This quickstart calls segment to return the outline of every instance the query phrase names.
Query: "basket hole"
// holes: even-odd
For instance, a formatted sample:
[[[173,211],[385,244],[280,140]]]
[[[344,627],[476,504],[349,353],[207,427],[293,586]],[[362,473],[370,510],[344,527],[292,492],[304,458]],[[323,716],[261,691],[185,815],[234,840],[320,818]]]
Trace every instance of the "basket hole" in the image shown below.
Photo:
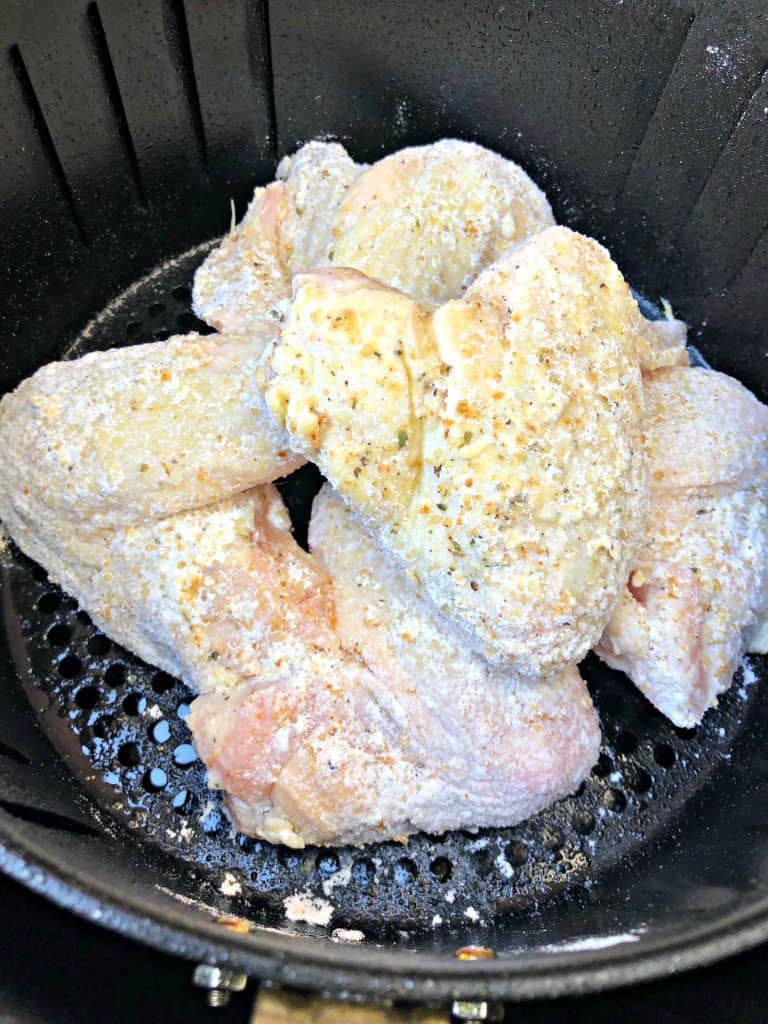
[[[60,607],[61,601],[61,595],[55,592],[50,592],[45,594],[38,600],[37,605],[38,610],[45,614],[50,614],[56,611]]]
[[[119,761],[124,767],[131,768],[137,767],[141,761],[139,748],[135,742],[126,742],[119,747],[117,756]]]
[[[634,733],[628,730],[621,731],[616,739],[616,746],[620,753],[627,755],[633,754],[636,750],[638,746],[638,739]]]
[[[172,288],[171,295],[174,300],[180,303],[189,303],[191,300],[191,292],[190,288],[184,285],[183,285]]]
[[[675,752],[668,744],[660,743],[654,747],[654,758],[657,764],[664,768],[671,768],[675,761]]]
[[[106,654],[109,650],[111,646],[111,641],[103,634],[99,633],[89,639],[87,646],[89,653],[94,656],[101,656]]]
[[[351,871],[351,877],[355,884],[362,888],[369,886],[373,883],[376,875],[376,867],[372,860],[368,858],[359,858],[354,861]]]
[[[149,736],[152,741],[157,744],[162,744],[168,741],[170,737],[170,727],[168,723],[165,719],[160,719],[151,726],[149,730]]]
[[[393,865],[393,877],[395,884],[403,886],[408,885],[416,879],[418,872],[415,863],[409,858],[402,858]]]
[[[197,755],[193,746],[188,743],[177,745],[173,753],[173,760],[176,765],[180,767],[187,767],[194,763],[197,759]]]
[[[277,850],[277,859],[281,866],[288,870],[294,870],[299,867],[303,859],[301,854],[292,849],[282,847]]]
[[[59,674],[66,679],[73,679],[80,673],[82,666],[79,658],[73,655],[68,655],[61,660],[58,665]]]
[[[111,733],[114,723],[114,716],[110,715],[102,715],[92,726],[92,732],[94,736],[100,739],[106,739]]]
[[[339,859],[337,855],[331,851],[325,851],[317,855],[315,862],[315,869],[322,877],[329,877],[334,874],[339,870]]]
[[[125,713],[132,717],[138,716],[142,714],[146,707],[146,698],[137,693],[129,693],[124,699],[122,703],[122,708]]]
[[[486,878],[491,874],[494,868],[494,859],[492,853],[487,849],[482,849],[475,854],[474,861],[475,871],[480,878]]]
[[[450,860],[444,856],[437,856],[430,864],[430,871],[435,878],[441,883],[446,883],[452,876],[453,870],[453,866]]]
[[[138,339],[142,333],[142,321],[134,320],[129,322],[126,328],[126,336],[132,340]]]
[[[595,765],[592,770],[592,774],[599,778],[604,778],[611,774],[614,769],[613,763],[610,757],[604,753],[601,753],[596,764]]]
[[[55,624],[48,632],[46,638],[49,645],[54,646],[65,646],[70,640],[72,635],[72,631],[70,627],[63,623]]]
[[[155,302],[149,306],[149,310],[148,310],[150,317],[155,318],[162,316],[166,311],[166,307],[164,303],[160,302]]]
[[[574,829],[577,834],[584,836],[591,834],[594,830],[595,826],[595,819],[591,813],[584,811],[577,811],[574,815],[572,820]]]
[[[637,769],[632,775],[629,781],[632,789],[638,793],[643,793],[647,792],[652,788],[653,780],[650,773],[643,769]]]
[[[99,690],[94,686],[88,685],[79,688],[75,696],[75,702],[79,708],[86,710],[90,710],[94,708],[98,702],[99,698]]]
[[[153,339],[156,341],[162,341],[166,340],[170,337],[172,332],[168,328],[163,328],[158,330],[153,333]]]
[[[156,672],[152,678],[152,688],[156,693],[161,694],[168,692],[175,684],[175,680],[171,676],[164,672]]]
[[[528,848],[524,842],[517,840],[513,840],[506,845],[505,850],[505,856],[508,862],[513,866],[519,867],[526,863],[529,855]]]
[[[624,793],[618,789],[613,788],[606,791],[603,799],[603,803],[606,809],[612,812],[620,813],[627,807],[627,799]]]
[[[82,624],[87,627],[89,627],[93,625],[92,621],[88,613],[82,610],[79,610],[76,616],[77,620]]]
[[[120,686],[124,683],[125,667],[121,662],[116,662],[108,666],[105,671],[104,676],[105,681],[108,685],[116,687]]]
[[[183,789],[174,794],[172,801],[172,808],[178,813],[189,813],[193,808],[195,802],[194,797],[187,789]]]
[[[176,713],[180,720],[185,721],[190,713],[190,706],[187,702],[183,702],[178,705]]]
[[[151,793],[156,793],[164,789],[168,781],[166,772],[161,768],[155,767],[146,771],[142,779],[142,785],[145,791]]]
[[[45,569],[41,566],[36,565],[31,568],[31,574],[34,579],[41,584],[45,584],[49,582],[49,576]]]

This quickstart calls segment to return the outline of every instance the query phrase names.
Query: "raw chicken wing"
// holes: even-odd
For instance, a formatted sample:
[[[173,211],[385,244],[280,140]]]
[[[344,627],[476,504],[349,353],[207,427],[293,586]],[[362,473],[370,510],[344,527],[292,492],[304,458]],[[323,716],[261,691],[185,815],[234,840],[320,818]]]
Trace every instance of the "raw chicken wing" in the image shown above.
[[[260,327],[282,300],[289,298],[291,277],[299,272],[331,264],[356,268],[425,301],[440,302],[459,295],[479,271],[511,244],[555,222],[545,196],[519,166],[477,145],[456,140],[443,140],[431,145],[400,150],[368,168],[354,163],[340,144],[310,142],[278,166],[278,182],[257,190],[245,218],[210,255],[195,275],[194,307],[197,314],[218,329],[238,332]]]
[[[694,726],[730,684],[744,649],[765,652],[768,648],[765,619],[768,602],[768,506],[765,499],[768,468],[768,409],[733,378],[702,368],[672,368],[653,374],[646,381],[646,434],[651,490],[651,511],[646,539],[632,574],[597,650],[606,663],[627,673],[654,705],[678,726]]]
[[[357,646],[349,635],[349,590],[337,589],[326,571],[294,543],[286,511],[275,489],[265,485],[216,505],[119,529],[81,534],[49,524],[48,548],[42,548],[38,534],[12,531],[15,538],[73,596],[107,634],[145,660],[178,677],[198,691],[188,721],[212,786],[226,788],[233,820],[243,832],[299,848],[306,843],[338,844],[404,837],[413,831],[516,822],[575,788],[595,760],[600,730],[585,688],[574,670],[558,683],[516,690],[453,647],[440,648],[440,634],[427,625],[419,636],[419,613],[409,613],[415,641],[427,649],[388,664],[373,627]],[[344,551],[370,563],[374,573],[386,571],[381,556],[367,552],[352,523]],[[422,666],[451,663],[453,676],[421,672]],[[381,585],[371,579],[371,607],[381,605]],[[409,596],[403,591],[397,608],[406,609]],[[385,576],[394,601],[396,583]]]
[[[212,783],[227,790],[229,805],[239,829],[296,846],[309,842],[331,844],[401,838],[419,829],[437,833],[453,827],[513,824],[575,789],[594,763],[599,745],[599,724],[585,687],[574,668],[557,680],[517,686],[444,636],[338,499],[326,488],[316,501],[310,539],[323,567],[311,570],[304,554],[278,541],[292,585],[290,599],[307,614],[308,626],[294,631],[294,647],[270,679],[202,695],[193,705],[189,721]],[[299,596],[303,586],[312,594],[308,603]],[[273,536],[267,558],[277,547]]]
[[[109,350],[45,366],[0,400],[0,446],[5,453],[0,478],[0,515],[12,531],[15,520],[31,531],[46,534],[45,519],[65,520],[78,532],[141,522],[145,519],[201,506],[290,472],[304,461],[289,450],[285,433],[275,426],[254,383],[254,371],[266,339],[252,332],[247,338],[232,335],[203,337],[194,334],[165,341]]]
[[[640,428],[643,410],[638,348],[641,314],[616,266],[598,243],[563,228],[549,228],[510,251],[480,274],[463,297],[432,312],[404,295],[354,271],[330,269],[298,276],[291,310],[279,341],[266,351],[262,385],[278,425],[288,430],[293,448],[315,461],[349,504],[359,511],[386,551],[405,567],[419,594],[427,595],[475,651],[519,677],[538,678],[563,671],[598,641],[639,549],[647,515],[647,486]]]

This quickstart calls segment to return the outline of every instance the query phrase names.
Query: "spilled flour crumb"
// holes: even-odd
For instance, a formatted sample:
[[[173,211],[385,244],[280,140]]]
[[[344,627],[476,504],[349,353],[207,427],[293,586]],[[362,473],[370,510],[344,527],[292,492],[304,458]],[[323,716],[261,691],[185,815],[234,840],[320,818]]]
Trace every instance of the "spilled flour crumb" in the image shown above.
[[[742,679],[742,686],[747,687],[752,686],[758,682],[757,676],[751,663],[746,655],[741,659]]]
[[[331,940],[339,943],[350,944],[359,943],[365,940],[364,932],[358,930],[352,929],[337,928],[332,931],[331,936]]]
[[[242,890],[242,885],[234,874],[230,872],[226,872],[223,880],[219,887],[219,891],[224,895],[229,896],[233,896],[241,894]]]
[[[328,878],[323,881],[322,885],[324,896],[329,897],[336,887],[345,887],[350,881],[352,868],[351,863],[341,868]]]
[[[495,864],[502,876],[506,879],[511,879],[514,873],[514,868],[507,858],[503,849],[495,859]]]
[[[637,942],[645,931],[644,927],[637,930],[620,934],[605,936],[594,936],[561,943],[543,946],[542,950],[548,952],[558,952],[589,951],[601,949],[623,944]]]
[[[325,926],[329,924],[334,911],[333,905],[328,901],[320,897],[314,896],[308,889],[302,892],[294,894],[284,899],[283,903],[287,920],[294,922],[302,922],[315,925]]]

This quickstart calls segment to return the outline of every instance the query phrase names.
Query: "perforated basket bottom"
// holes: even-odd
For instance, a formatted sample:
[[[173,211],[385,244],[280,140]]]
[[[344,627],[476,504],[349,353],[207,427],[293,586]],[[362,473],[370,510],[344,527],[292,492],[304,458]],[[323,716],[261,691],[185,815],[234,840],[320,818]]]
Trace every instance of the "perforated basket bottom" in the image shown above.
[[[413,837],[406,845],[387,843],[356,849],[292,851],[238,835],[229,823],[220,794],[207,790],[205,770],[196,756],[184,721],[193,695],[183,684],[149,667],[109,641],[71,599],[49,583],[45,572],[13,549],[4,574],[30,664],[22,666],[44,729],[98,805],[119,821],[138,844],[153,844],[194,870],[201,895],[222,893],[231,909],[249,916],[282,917],[285,899],[302,891],[329,901],[334,907],[332,927],[360,928],[369,936],[490,921],[505,911],[528,911],[556,893],[586,884],[671,826],[686,800],[703,785],[739,731],[747,711],[750,691],[738,680],[698,730],[679,730],[667,723],[624,678],[589,658],[583,667],[603,725],[604,740],[599,762],[577,793],[516,828]],[[67,355],[166,337],[194,329],[208,331],[189,310],[191,276],[206,250],[201,248],[163,266],[132,287],[95,319],[71,347]],[[301,540],[319,476],[309,467],[290,478],[282,487]]]

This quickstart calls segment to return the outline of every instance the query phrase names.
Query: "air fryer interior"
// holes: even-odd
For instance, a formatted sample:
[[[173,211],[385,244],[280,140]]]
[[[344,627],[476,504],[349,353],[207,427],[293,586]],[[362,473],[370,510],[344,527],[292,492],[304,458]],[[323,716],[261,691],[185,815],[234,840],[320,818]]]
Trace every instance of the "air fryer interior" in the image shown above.
[[[765,345],[768,186],[764,140],[768,93],[762,77],[768,46],[759,4],[619,3],[500,5],[286,0],[269,8],[247,0],[12,4],[4,0],[0,82],[5,136],[0,167],[3,335],[0,384],[5,390],[52,357],[160,338],[195,327],[188,287],[208,241],[227,229],[231,197],[241,213],[254,184],[271,178],[277,158],[311,136],[334,136],[362,161],[404,145],[452,134],[482,142],[517,160],[547,189],[559,220],[604,240],[637,290],[655,302],[663,295],[691,323],[694,342],[715,367],[737,375],[765,401],[768,391]],[[183,719],[190,696],[183,686],[110,644],[36,566],[11,549],[1,570],[6,636],[0,667],[0,864],[28,884],[113,927],[196,958],[223,959],[297,983],[427,998],[481,989],[507,995],[595,987],[703,961],[756,940],[768,932],[768,761],[763,753],[768,697],[751,679],[768,674],[757,658],[698,730],[676,730],[621,677],[589,660],[585,668],[605,728],[602,760],[578,793],[519,828],[431,837],[361,849],[288,851],[234,835],[189,746]],[[335,907],[329,928],[288,923],[284,898],[303,891]],[[284,488],[295,521],[301,524],[318,477],[306,470]],[[470,942],[494,948],[499,960],[459,964],[452,953]],[[331,941],[332,928],[360,929],[367,939],[353,948]]]

